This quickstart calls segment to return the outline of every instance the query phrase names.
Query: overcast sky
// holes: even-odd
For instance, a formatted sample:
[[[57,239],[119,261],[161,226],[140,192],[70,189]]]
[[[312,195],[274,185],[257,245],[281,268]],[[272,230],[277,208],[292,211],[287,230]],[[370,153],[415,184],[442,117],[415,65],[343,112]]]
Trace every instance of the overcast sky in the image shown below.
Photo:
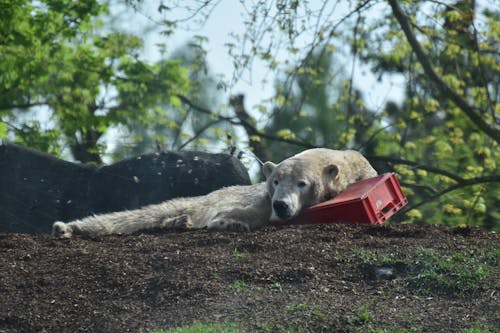
[[[208,52],[208,62],[215,74],[222,74],[228,81],[232,77],[234,69],[225,44],[232,41],[230,33],[243,33],[244,27],[242,14],[243,9],[239,2],[234,0],[222,0],[211,14],[207,22],[200,30],[188,31],[177,28],[172,36],[164,37],[156,32],[152,32],[145,36],[145,46],[144,55],[147,59],[156,60],[160,58],[157,43],[165,43],[171,52],[180,47],[195,34],[206,36],[209,40],[205,45]],[[387,100],[401,101],[404,93],[404,80],[400,77],[385,78],[381,81],[377,81],[368,68],[357,65],[354,75],[354,81],[357,88],[361,90],[368,107],[375,110],[381,109]],[[246,97],[246,108],[250,110],[265,99],[271,97],[274,92],[273,84],[274,80],[273,74],[267,70],[263,63],[257,60],[253,65],[251,75],[245,75],[233,86],[228,87],[227,96],[238,93],[243,93]],[[137,23],[124,25],[137,31],[137,27],[153,24],[147,17],[160,18],[157,9],[159,0],[150,0],[144,2],[151,5],[142,8],[141,13],[134,14],[132,20]],[[338,17],[343,16],[342,8],[337,7]],[[346,65],[350,68],[352,59],[345,59]],[[322,1],[310,1],[310,5],[318,4]],[[261,83],[265,77],[267,84]],[[166,18],[174,19],[167,14]],[[224,102],[228,101],[226,96]]]

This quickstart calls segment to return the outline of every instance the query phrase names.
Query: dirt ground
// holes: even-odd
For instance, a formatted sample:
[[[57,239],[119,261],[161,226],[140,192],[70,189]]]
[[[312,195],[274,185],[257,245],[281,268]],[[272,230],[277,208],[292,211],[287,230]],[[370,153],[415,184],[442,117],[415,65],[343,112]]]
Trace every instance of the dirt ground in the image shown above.
[[[251,233],[212,233],[201,231],[174,233],[153,233],[128,236],[109,236],[96,239],[82,238],[61,241],[53,239],[48,235],[0,234],[0,332],[146,332],[157,327],[165,329],[195,322],[211,323],[222,322],[234,323],[247,332],[393,332],[404,330],[411,332],[460,332],[473,327],[486,328],[493,332],[500,327],[498,282],[500,278],[498,264],[487,280],[467,291],[432,289],[424,293],[412,284],[421,272],[416,253],[422,249],[434,249],[440,253],[472,253],[477,249],[499,251],[499,235],[474,228],[456,229],[425,225],[368,226],[343,224],[330,225],[271,228]],[[372,266],[369,261],[378,255],[402,261],[389,267]],[[408,265],[408,258],[414,261],[414,265]]]

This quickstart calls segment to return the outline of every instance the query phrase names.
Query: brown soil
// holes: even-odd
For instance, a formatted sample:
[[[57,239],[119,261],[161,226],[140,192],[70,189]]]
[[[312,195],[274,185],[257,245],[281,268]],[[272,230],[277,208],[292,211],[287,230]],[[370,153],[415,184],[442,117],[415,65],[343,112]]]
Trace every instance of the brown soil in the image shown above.
[[[131,236],[112,236],[95,239],[79,238],[63,241],[53,239],[47,235],[0,234],[0,332],[138,332],[156,328],[168,328],[198,322],[231,322],[249,332],[269,331],[340,332],[388,332],[405,329],[412,332],[461,332],[464,328],[483,327],[493,331],[500,326],[497,280],[500,273],[497,265],[493,277],[493,286],[486,284],[464,293],[435,289],[426,294],[410,283],[419,274],[417,257],[414,265],[394,265],[387,276],[362,256],[372,253],[395,255],[402,258],[412,257],[420,248],[432,248],[450,252],[480,249],[499,249],[499,235],[474,228],[454,230],[436,226],[400,225],[376,227],[371,226],[335,224],[331,225],[271,228],[248,234],[196,232],[142,234]]]

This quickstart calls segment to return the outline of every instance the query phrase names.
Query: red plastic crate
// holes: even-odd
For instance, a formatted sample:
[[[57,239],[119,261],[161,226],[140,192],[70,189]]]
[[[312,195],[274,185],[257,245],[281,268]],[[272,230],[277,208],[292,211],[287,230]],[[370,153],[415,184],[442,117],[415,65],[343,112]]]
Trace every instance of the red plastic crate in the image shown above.
[[[407,200],[394,173],[387,173],[372,178],[361,181],[351,185],[344,191],[333,199],[311,207],[306,209],[298,216],[292,220],[274,223],[276,225],[307,224],[315,224],[341,222],[347,222],[371,224],[381,224],[408,203]]]

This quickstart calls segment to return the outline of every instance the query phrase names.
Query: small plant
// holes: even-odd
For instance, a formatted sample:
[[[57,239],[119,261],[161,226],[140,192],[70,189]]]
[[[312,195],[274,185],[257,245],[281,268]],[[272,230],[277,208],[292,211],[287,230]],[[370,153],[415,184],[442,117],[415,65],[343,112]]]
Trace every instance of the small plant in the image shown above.
[[[249,256],[250,255],[246,252],[241,252],[236,248],[235,248],[232,255],[235,260],[235,261],[239,262],[240,261],[248,258]]]
[[[258,332],[273,332],[275,331],[272,325],[268,323],[259,323],[255,325]]]
[[[308,310],[310,307],[311,306],[307,303],[301,303],[299,304],[286,306],[286,310],[290,312],[295,312],[299,311]]]
[[[356,248],[351,251],[352,256],[363,263],[363,264],[367,264],[375,262],[378,258],[377,253],[372,250],[369,250],[361,248]]]
[[[360,322],[364,324],[369,322],[372,321],[372,317],[369,311],[367,306],[362,306],[358,311],[358,317]]]
[[[362,306],[355,315],[348,315],[346,318],[347,322],[351,325],[356,326],[363,326],[370,323],[373,319],[371,314],[367,306]]]
[[[245,280],[241,279],[239,279],[234,281],[229,285],[229,289],[233,291],[240,292],[246,289],[247,287]]]
[[[274,282],[271,287],[271,289],[277,290],[281,292],[283,291],[283,288],[280,282]]]
[[[214,271],[210,273],[210,277],[211,275],[212,279],[217,280],[221,279],[220,278],[220,274],[218,272]]]

